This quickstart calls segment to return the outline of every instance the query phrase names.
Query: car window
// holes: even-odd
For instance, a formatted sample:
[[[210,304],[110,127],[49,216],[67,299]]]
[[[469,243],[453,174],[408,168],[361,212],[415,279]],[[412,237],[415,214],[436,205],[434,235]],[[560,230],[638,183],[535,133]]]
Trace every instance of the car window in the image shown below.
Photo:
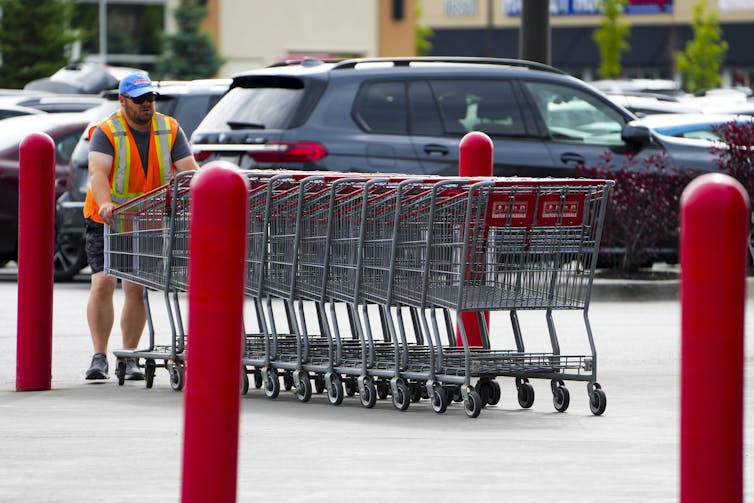
[[[404,82],[377,82],[366,84],[357,99],[354,112],[355,119],[368,131],[376,133],[397,134],[407,134],[407,109],[406,88]]]
[[[533,97],[536,104],[553,140],[560,141],[601,145],[622,145],[621,132],[626,120],[619,111],[612,108],[604,102],[578,89],[558,84],[541,82],[525,82],[525,86]]]
[[[178,102],[172,115],[179,123],[183,129],[187,137],[190,137],[194,130],[205,116],[208,110],[208,95],[204,94],[197,94],[195,95],[185,95],[181,100],[177,100]]]
[[[74,132],[58,139],[55,145],[56,147],[56,157],[57,161],[69,162],[71,158],[71,155],[81,135],[81,129]]]
[[[259,87],[236,87],[229,91],[215,106],[202,123],[202,128],[220,131],[234,129],[284,129],[288,127],[297,111],[304,95],[304,87]]]
[[[526,134],[523,118],[510,82],[505,80],[432,80],[430,85],[441,112],[445,132],[449,134],[464,134],[471,131],[481,131],[491,136],[522,136]]]

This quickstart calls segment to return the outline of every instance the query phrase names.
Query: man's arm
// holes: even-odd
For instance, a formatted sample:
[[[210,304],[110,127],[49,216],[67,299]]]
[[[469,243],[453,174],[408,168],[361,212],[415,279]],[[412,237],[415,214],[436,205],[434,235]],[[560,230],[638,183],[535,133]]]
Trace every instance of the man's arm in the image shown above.
[[[183,158],[179,160],[174,163],[177,170],[180,171],[198,170],[200,168],[192,154],[188,156]]]
[[[113,224],[112,217],[113,205],[110,192],[109,174],[113,161],[113,156],[108,155],[100,152],[90,151],[88,158],[88,168],[92,194],[99,208],[98,214],[103,221],[109,224]]]

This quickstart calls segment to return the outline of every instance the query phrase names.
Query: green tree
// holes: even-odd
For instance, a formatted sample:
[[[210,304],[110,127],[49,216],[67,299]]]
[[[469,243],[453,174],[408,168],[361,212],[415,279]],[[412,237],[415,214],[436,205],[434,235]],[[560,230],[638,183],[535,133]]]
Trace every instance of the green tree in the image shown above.
[[[722,32],[716,11],[707,9],[706,0],[700,0],[693,6],[693,15],[692,26],[694,34],[692,40],[688,41],[683,52],[677,52],[675,57],[677,68],[682,77],[684,88],[687,92],[695,92],[718,87],[722,84],[720,69],[728,48],[728,43],[721,39]]]
[[[178,27],[177,33],[165,36],[165,48],[155,70],[162,78],[184,80],[214,77],[224,61],[218,54],[216,49],[208,34],[201,32],[201,24],[207,13],[207,8],[196,0],[182,0],[180,5],[173,11]]]
[[[415,18],[416,22],[415,33],[415,50],[417,56],[426,56],[432,47],[432,43],[428,40],[431,39],[433,35],[433,30],[426,26],[420,24],[420,20],[422,13],[422,8],[421,3],[417,1],[415,4]]]
[[[626,40],[630,33],[630,24],[621,20],[627,0],[600,0],[600,8],[603,13],[599,28],[594,31],[593,38],[599,48],[601,62],[598,71],[602,79],[610,79],[619,77],[622,71],[620,63],[621,53],[631,48]]]
[[[72,12],[72,4],[70,0],[0,0],[0,55],[1,59],[0,72],[0,87],[11,88],[21,88],[27,83],[32,80],[49,76],[69,62],[69,49],[71,44],[78,39],[76,33],[69,28]]]

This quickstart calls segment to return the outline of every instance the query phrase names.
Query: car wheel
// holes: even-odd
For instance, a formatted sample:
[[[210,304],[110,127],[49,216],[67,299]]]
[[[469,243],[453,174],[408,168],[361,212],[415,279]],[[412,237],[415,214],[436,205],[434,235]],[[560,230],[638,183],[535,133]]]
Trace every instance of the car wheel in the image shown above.
[[[53,259],[54,263],[54,281],[71,281],[87,264],[86,254],[83,245],[80,241],[62,237],[56,237],[54,253]]]

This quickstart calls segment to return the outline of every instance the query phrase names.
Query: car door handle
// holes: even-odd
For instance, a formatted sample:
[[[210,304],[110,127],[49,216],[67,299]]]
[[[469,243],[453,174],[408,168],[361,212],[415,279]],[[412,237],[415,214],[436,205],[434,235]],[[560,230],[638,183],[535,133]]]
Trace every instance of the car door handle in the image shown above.
[[[561,162],[565,164],[573,163],[578,164],[585,164],[585,158],[581,155],[574,153],[563,153],[560,158]]]
[[[424,146],[424,152],[429,155],[439,155],[444,156],[449,154],[449,149],[443,145],[433,144],[428,144]]]

